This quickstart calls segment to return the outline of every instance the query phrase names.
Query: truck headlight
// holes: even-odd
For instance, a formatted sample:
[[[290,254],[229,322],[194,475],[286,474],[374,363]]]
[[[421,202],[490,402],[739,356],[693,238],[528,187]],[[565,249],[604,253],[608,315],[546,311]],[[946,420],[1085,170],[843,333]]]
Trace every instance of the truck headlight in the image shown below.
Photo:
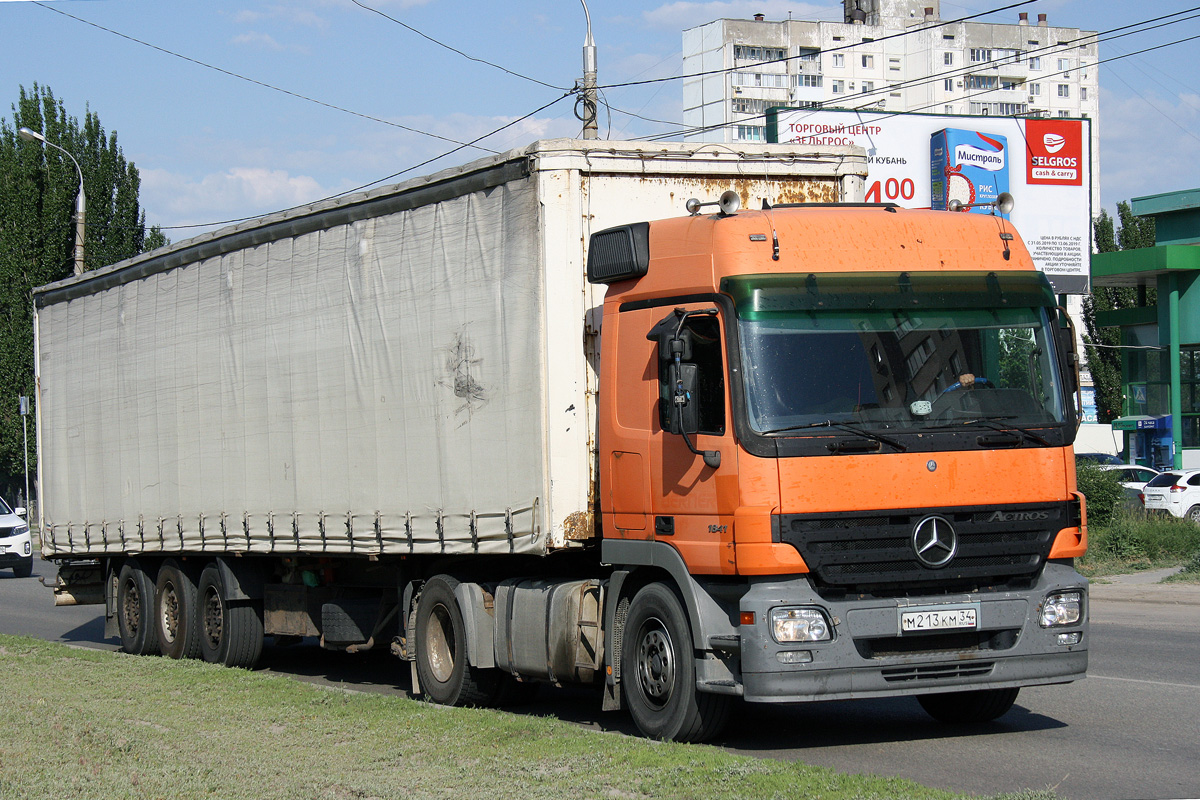
[[[1082,616],[1083,594],[1077,590],[1067,592],[1059,592],[1046,596],[1042,606],[1040,624],[1045,628],[1071,625],[1080,622]]]
[[[770,613],[770,623],[772,635],[776,642],[782,643],[829,641],[832,637],[829,622],[821,610],[813,608],[774,608]]]

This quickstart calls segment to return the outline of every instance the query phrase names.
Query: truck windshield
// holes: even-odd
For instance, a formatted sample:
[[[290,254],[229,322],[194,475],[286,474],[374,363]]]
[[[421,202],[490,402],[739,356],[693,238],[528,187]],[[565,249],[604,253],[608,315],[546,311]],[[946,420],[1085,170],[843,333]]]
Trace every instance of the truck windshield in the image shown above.
[[[1055,302],[1043,277],[1037,274],[958,273],[916,277],[894,273],[886,275],[750,276],[726,279],[722,287],[733,296],[737,311],[747,423],[759,435],[804,435],[811,428],[850,426],[894,433],[923,432],[933,428],[991,427],[1024,434],[1045,445],[1047,441],[1025,430],[1064,422],[1064,402],[1049,309]]]

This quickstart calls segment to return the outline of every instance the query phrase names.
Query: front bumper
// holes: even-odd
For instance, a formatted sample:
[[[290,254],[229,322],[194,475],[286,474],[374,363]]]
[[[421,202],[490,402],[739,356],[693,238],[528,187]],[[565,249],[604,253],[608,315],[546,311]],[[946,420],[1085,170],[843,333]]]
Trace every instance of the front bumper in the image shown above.
[[[1027,590],[912,598],[849,598],[829,602],[819,597],[805,578],[756,582],[741,599],[740,612],[753,612],[755,624],[738,626],[742,695],[749,701],[779,703],[902,695],[1063,683],[1083,678],[1087,668],[1088,628],[1087,581],[1068,566],[1048,562],[1034,585]],[[778,644],[767,627],[771,609],[782,606],[820,607],[832,622],[833,638],[827,642]],[[917,633],[900,633],[899,617],[905,609],[972,605],[979,609],[976,629]],[[1083,614],[1079,622],[1068,627],[1042,628],[1039,623],[1041,602],[1050,594],[1066,589],[1083,592]],[[1078,644],[1059,644],[1059,633],[1079,632]]]

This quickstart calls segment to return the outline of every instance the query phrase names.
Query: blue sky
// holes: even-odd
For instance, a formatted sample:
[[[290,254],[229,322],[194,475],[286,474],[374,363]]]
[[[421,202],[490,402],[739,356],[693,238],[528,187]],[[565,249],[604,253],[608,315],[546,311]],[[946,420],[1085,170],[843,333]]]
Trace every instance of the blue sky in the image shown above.
[[[451,52],[350,0],[151,2],[147,0],[0,0],[0,116],[10,122],[19,86],[48,85],[76,117],[91,108],[142,172],[142,201],[149,222],[169,227],[168,236],[177,241],[203,229],[174,227],[264,214],[367,184],[453,150],[461,143],[513,123],[480,145],[498,152],[541,138],[579,135],[571,97],[520,119],[562,96],[581,74],[585,19],[579,0],[507,0],[497,3],[456,3],[443,0],[363,0],[359,1],[475,58],[491,62],[524,78]],[[1142,195],[1200,187],[1200,39],[1100,65],[1102,205]],[[841,19],[841,2],[790,3],[783,0],[639,3],[628,0],[590,0],[601,85],[680,75],[682,30],[722,17],[748,18],[758,11],[773,19]],[[1018,11],[1049,14],[1049,23],[1100,31],[1192,7],[1188,3],[1105,0],[1039,0],[987,19],[1015,23]],[[612,107],[656,120],[681,120],[681,84],[672,82],[605,90]],[[1200,34],[1199,17],[1099,45],[1102,60]],[[601,137],[617,139],[663,132],[667,127],[614,111],[601,114]],[[942,0],[942,18],[948,19],[1007,5],[1002,0]],[[404,175],[409,178],[468,161],[487,152],[468,147]]]

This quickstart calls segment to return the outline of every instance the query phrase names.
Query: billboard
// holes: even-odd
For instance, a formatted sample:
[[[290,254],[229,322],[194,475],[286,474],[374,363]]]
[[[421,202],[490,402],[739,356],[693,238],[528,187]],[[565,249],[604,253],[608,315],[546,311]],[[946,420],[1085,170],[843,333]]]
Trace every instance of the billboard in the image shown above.
[[[1064,294],[1088,293],[1091,240],[1090,120],[1078,119],[976,117],[868,111],[773,108],[767,111],[767,139],[774,143],[860,146],[868,152],[867,202],[892,202],[907,208],[945,208],[951,199],[961,202],[963,211],[991,214],[996,195],[1006,190],[1014,196],[1015,206],[1009,218],[1020,233],[1038,268],[1045,272],[1056,292]]]

